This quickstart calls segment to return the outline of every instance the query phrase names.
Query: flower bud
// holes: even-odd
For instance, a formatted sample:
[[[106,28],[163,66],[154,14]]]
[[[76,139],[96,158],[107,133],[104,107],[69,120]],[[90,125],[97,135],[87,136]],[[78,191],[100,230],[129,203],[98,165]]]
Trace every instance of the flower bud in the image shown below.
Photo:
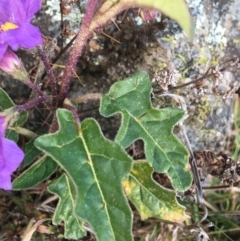
[[[28,74],[23,65],[21,61],[16,54],[9,49],[7,49],[2,58],[0,61],[0,69],[1,69],[5,72],[6,72],[10,75],[19,80],[24,81],[28,80]]]

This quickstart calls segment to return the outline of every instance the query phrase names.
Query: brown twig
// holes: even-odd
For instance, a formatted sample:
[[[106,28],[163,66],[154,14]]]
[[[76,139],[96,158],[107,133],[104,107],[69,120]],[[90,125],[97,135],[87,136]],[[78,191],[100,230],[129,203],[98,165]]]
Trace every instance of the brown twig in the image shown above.
[[[84,95],[78,96],[72,99],[72,101],[78,104],[83,102],[87,102],[91,100],[93,101],[95,100],[100,101],[101,99],[101,94],[99,93],[89,93]]]
[[[168,90],[170,91],[183,88],[192,84],[196,84],[196,83],[201,81],[212,76],[213,76],[213,74],[211,70],[215,67],[210,67],[202,77],[201,75],[201,77],[183,84],[182,84],[175,86],[169,87]],[[229,63],[228,65],[218,69],[220,70],[218,71],[224,71],[238,64],[239,63],[239,59],[236,57],[235,57],[228,60],[221,64],[219,65],[227,65],[225,64]],[[159,94],[163,92],[163,90],[158,90],[153,92],[155,93],[153,94]],[[235,93],[239,94],[240,96],[240,86],[237,91]]]

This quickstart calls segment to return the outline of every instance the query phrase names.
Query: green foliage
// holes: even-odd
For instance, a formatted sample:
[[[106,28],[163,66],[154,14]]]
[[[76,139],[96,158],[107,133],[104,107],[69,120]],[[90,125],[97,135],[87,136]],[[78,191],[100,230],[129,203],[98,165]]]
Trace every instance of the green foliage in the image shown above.
[[[8,129],[6,132],[6,136],[7,138],[12,140],[16,142],[18,141],[18,134],[16,130],[15,129],[19,126],[23,125],[27,119],[28,115],[27,112],[22,112],[15,121],[11,127],[11,129]],[[16,105],[14,103],[12,100],[6,92],[1,88],[0,89],[0,111],[3,111],[12,107]]]
[[[193,23],[186,4],[184,0],[104,0],[102,1],[88,1],[85,18],[82,22],[80,33],[77,37],[63,72],[62,81],[59,89],[51,71],[45,56],[51,56],[51,48],[38,48],[38,53],[44,63],[46,72],[51,83],[52,93],[38,91],[37,97],[24,105],[21,109],[29,109],[37,103],[44,103],[44,110],[48,109],[57,118],[59,128],[57,132],[41,136],[25,144],[25,156],[22,168],[32,165],[13,181],[13,189],[17,190],[28,189],[42,182],[50,177],[55,179],[48,183],[48,191],[59,198],[52,221],[55,226],[64,221],[64,238],[78,240],[86,236],[86,230],[93,231],[98,241],[133,241],[132,232],[133,214],[128,203],[128,198],[139,212],[142,219],[153,218],[181,223],[185,220],[184,214],[185,208],[178,203],[175,192],[188,190],[192,183],[191,173],[188,169],[189,163],[189,156],[187,150],[173,133],[173,128],[181,119],[184,115],[183,109],[169,108],[159,109],[153,108],[150,97],[151,89],[151,82],[146,73],[138,73],[122,81],[113,84],[108,94],[102,96],[100,108],[100,113],[107,117],[120,113],[122,117],[122,122],[114,141],[107,140],[103,135],[97,122],[93,119],[85,119],[80,125],[76,119],[76,106],[70,104],[71,97],[67,98],[71,78],[79,56],[81,55],[83,47],[94,31],[116,16],[122,11],[131,8],[138,8],[142,11],[154,9],[175,20],[187,34],[190,41],[193,37]],[[212,210],[209,216],[209,220],[215,221],[215,227],[220,226],[227,228],[229,232],[235,228],[240,228],[228,216],[238,209],[239,205],[231,190],[230,194],[206,195],[206,200],[210,205]],[[23,112],[18,115],[11,115],[11,121],[6,132],[6,137],[17,142],[19,137],[17,132],[36,137],[19,126],[23,125],[27,118],[27,113]],[[29,192],[23,192],[21,198],[13,196],[13,201],[21,212],[27,216],[40,216],[40,211],[32,212],[29,206],[34,200]],[[144,144],[144,152],[146,160],[133,160],[125,150],[137,140],[142,140]],[[165,189],[152,179],[153,172],[165,173],[171,181],[174,190]],[[192,213],[195,220],[195,225],[182,226],[182,230],[198,236],[197,229],[200,224],[201,214],[195,205]],[[0,111],[13,110],[15,105],[6,92],[0,88]],[[150,240],[160,238],[158,234],[161,224],[157,221],[152,234],[140,238]],[[34,77],[40,80],[41,74],[42,67],[36,70]],[[13,234],[20,229],[14,224],[11,230]],[[70,109],[75,115],[64,109],[56,109],[63,106]],[[79,102],[92,99],[89,95],[87,98],[80,98]],[[237,142],[236,158],[240,147]],[[52,232],[51,228],[44,226],[45,230]],[[67,2],[62,8],[69,8]],[[237,117],[235,122],[236,130],[238,122]],[[36,223],[33,228],[31,232],[36,230]],[[4,152],[3,144],[0,151]],[[201,232],[198,237],[204,237]],[[44,240],[48,234],[43,234]],[[165,239],[170,238],[166,234]],[[238,143],[240,138],[236,137]],[[151,228],[153,223],[151,219]]]
[[[33,140],[29,141],[29,142],[25,144],[25,156],[23,161],[23,165],[24,167],[32,163],[37,156],[42,152],[34,146],[34,140]]]
[[[53,224],[57,225],[62,221],[66,222],[65,223],[65,230],[64,237],[67,239],[73,239],[77,240],[85,236],[86,232],[83,226],[83,222],[79,220],[76,216],[73,211],[74,209],[74,202],[75,198],[74,189],[71,185],[71,181],[69,179],[66,174],[62,174],[61,176],[50,185],[49,184],[48,190],[52,193],[58,196],[60,199],[53,218]]]
[[[43,135],[35,140],[35,145],[40,149],[53,158],[61,167],[65,171],[75,187],[76,197],[74,201],[75,213],[77,217],[89,223],[99,241],[111,240],[122,241],[132,241],[131,231],[132,223],[132,215],[122,188],[121,182],[124,176],[129,173],[132,165],[131,159],[120,145],[109,141],[104,138],[96,121],[92,119],[87,119],[82,122],[81,126],[77,126],[71,113],[62,109],[58,109],[57,114],[60,128],[58,132],[53,134]]]
[[[14,180],[13,185],[13,189],[16,190],[20,190],[30,188],[40,183],[50,176],[52,174],[53,174],[57,167],[57,163],[53,161],[51,157],[45,155],[24,172],[17,178]]]
[[[185,169],[188,164],[188,153],[186,149],[172,133],[173,126],[183,117],[184,113],[181,109],[167,108],[161,109],[159,110],[152,107],[150,99],[151,85],[148,75],[145,73],[139,73],[130,77],[123,81],[117,82],[112,85],[108,94],[103,96],[102,99],[100,109],[100,113],[105,116],[110,116],[118,112],[122,113],[122,124],[116,137],[114,140],[125,148],[131,145],[136,139],[142,139],[145,144],[145,154],[150,165],[158,172],[167,174],[171,180],[174,188],[179,191],[183,191],[189,188],[192,182],[191,173]]]
[[[177,203],[175,193],[165,189],[152,180],[152,171],[165,172],[169,176],[175,189],[182,191],[188,188],[192,181],[190,173],[186,169],[188,161],[188,154],[185,148],[172,133],[173,126],[182,118],[184,112],[180,109],[167,108],[158,110],[152,107],[150,99],[151,83],[146,73],[139,73],[125,80],[115,83],[111,88],[108,94],[102,97],[100,112],[106,117],[118,112],[122,114],[122,124],[114,142],[105,139],[96,121],[92,119],[85,119],[79,127],[70,111],[58,108],[57,113],[59,129],[56,133],[43,135],[27,144],[25,150],[26,154],[24,162],[25,166],[31,163],[43,151],[45,155],[13,181],[13,189],[18,190],[29,188],[43,181],[56,171],[57,166],[60,166],[58,177],[54,182],[49,185],[48,190],[57,195],[60,199],[53,218],[53,224],[58,225],[61,221],[65,222],[64,238],[77,240],[85,235],[83,222],[87,222],[95,234],[98,240],[132,241],[132,213],[127,202],[126,195],[139,211],[143,219],[152,217],[178,222],[184,221],[184,208]],[[133,160],[126,153],[124,149],[138,139],[142,139],[145,143],[145,150],[147,161],[136,161],[132,169]],[[59,174],[65,172],[59,178]]]
[[[151,176],[153,172],[153,170],[146,161],[136,161],[130,174],[124,179],[123,184],[125,192],[128,197],[138,210],[140,214],[142,219],[146,219],[150,217],[172,221],[177,222],[182,222],[184,219],[184,208],[178,204],[176,200],[175,193],[160,186],[153,180]]]
[[[0,111],[2,111],[6,109],[10,108],[14,106],[14,103],[6,92],[1,88],[0,89]]]

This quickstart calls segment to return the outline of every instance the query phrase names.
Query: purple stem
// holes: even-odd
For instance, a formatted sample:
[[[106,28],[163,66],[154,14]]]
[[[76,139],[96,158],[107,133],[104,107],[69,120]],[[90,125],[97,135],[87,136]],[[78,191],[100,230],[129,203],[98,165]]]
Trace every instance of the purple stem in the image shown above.
[[[61,106],[63,102],[67,95],[71,81],[71,77],[76,66],[77,61],[83,50],[83,48],[88,39],[92,35],[92,31],[104,25],[108,21],[122,11],[129,8],[136,7],[141,7],[145,6],[148,7],[152,5],[147,2],[145,3],[141,1],[140,2],[136,1],[115,1],[89,0],[86,8],[86,12],[79,32],[74,45],[71,51],[65,68],[62,82],[59,95],[59,101],[58,105]]]
[[[57,103],[56,102],[57,95],[57,91],[56,80],[51,67],[49,61],[49,60],[46,54],[40,46],[38,49],[38,53],[40,57],[43,62],[46,69],[46,72],[49,78],[52,92],[53,100],[53,105],[54,107]]]
[[[36,99],[30,100],[30,101],[25,103],[22,105],[15,106],[14,109],[20,113],[21,112],[26,111],[26,110],[31,108],[44,101],[45,101],[45,97],[43,96],[41,97],[40,97]]]
[[[69,88],[70,84],[74,69],[75,70],[78,59],[79,58],[88,39],[92,34],[92,32],[89,28],[89,26],[94,15],[96,11],[98,0],[89,0],[86,8],[86,12],[83,19],[82,24],[72,49],[71,50],[64,72],[59,94],[59,101],[58,105],[61,106],[68,93]]]
[[[38,97],[42,97],[45,98],[43,92],[33,83],[29,80],[28,80],[24,82],[26,84],[36,93],[38,94]]]
[[[63,103],[63,107],[67,109],[72,112],[72,113],[77,124],[80,125],[81,121],[80,123],[80,118],[78,113],[75,107],[70,105],[64,104]]]

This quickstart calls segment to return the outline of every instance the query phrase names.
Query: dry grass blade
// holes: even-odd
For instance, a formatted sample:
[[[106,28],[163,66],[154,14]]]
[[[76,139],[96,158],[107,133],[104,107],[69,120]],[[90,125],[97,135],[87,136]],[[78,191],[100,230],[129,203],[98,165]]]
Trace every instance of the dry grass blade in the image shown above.
[[[46,218],[44,219],[38,220],[33,226],[34,220],[35,219],[31,219],[22,237],[22,241],[31,241],[32,236],[38,227],[40,225],[44,222],[52,219]]]

